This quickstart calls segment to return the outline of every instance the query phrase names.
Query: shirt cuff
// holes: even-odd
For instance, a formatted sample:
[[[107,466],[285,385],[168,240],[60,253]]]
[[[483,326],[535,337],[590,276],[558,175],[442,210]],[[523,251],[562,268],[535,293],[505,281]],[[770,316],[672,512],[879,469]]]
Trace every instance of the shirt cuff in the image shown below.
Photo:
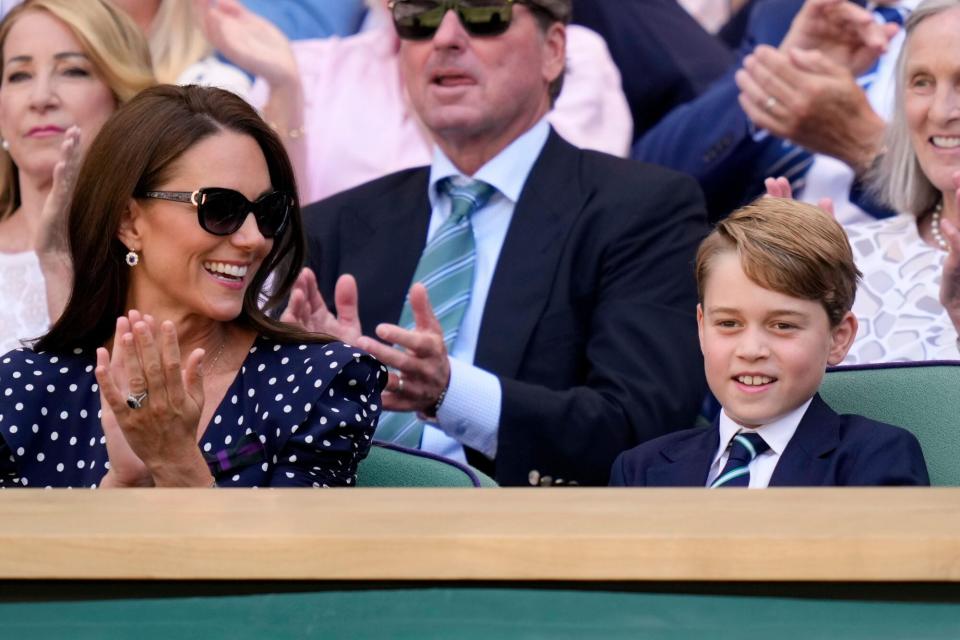
[[[493,459],[496,455],[498,430],[502,399],[502,391],[498,377],[489,372],[451,357],[449,361],[451,370],[448,390],[436,418],[436,423],[447,435]]]

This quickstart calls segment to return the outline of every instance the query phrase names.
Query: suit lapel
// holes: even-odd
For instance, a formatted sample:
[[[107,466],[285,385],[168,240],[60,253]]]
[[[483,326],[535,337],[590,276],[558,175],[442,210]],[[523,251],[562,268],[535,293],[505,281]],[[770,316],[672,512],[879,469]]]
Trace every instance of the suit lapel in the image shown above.
[[[646,486],[680,486],[705,487],[710,466],[719,444],[719,431],[716,418],[712,427],[680,442],[669,445],[660,451],[661,463],[651,465],[646,474]]]
[[[361,323],[366,333],[371,336],[376,322],[397,322],[426,240],[431,210],[428,195],[429,168],[419,168],[397,185],[387,186],[364,203],[343,216],[341,231],[341,273],[353,273],[358,281]]]
[[[587,200],[578,181],[577,168],[580,152],[552,131],[526,182],[514,211],[494,273],[483,314],[475,358],[475,365],[505,376],[514,376],[517,372],[531,334],[544,309],[567,236]]]
[[[800,422],[796,431],[782,454],[771,478],[770,486],[821,486],[830,468],[830,460],[825,456],[836,449],[839,444],[839,416],[816,394]]]

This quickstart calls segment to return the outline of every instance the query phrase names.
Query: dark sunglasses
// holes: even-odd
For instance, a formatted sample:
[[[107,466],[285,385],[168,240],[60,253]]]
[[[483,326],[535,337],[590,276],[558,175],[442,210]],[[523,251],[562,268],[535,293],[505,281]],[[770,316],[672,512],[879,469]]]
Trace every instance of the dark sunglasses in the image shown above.
[[[282,231],[289,217],[294,199],[284,191],[275,191],[264,195],[252,202],[239,192],[231,189],[214,187],[205,187],[192,192],[172,191],[149,191],[144,194],[146,198],[166,200],[187,203],[196,206],[200,226],[206,231],[214,235],[227,236],[237,231],[243,224],[248,214],[253,213],[260,232],[265,238],[274,238]]]
[[[410,40],[422,40],[432,38],[449,10],[454,10],[466,31],[473,36],[496,36],[506,32],[511,22],[513,5],[522,3],[522,0],[391,0],[388,5],[391,11],[396,29],[400,38]]]

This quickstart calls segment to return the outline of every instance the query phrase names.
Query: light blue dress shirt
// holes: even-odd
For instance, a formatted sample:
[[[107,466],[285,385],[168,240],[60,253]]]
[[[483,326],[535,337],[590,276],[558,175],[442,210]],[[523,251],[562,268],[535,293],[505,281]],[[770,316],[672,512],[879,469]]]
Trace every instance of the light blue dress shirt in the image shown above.
[[[498,377],[473,365],[483,312],[500,252],[518,200],[532,168],[546,143],[550,130],[547,120],[541,120],[478,170],[471,178],[484,181],[497,189],[487,205],[473,214],[471,218],[476,248],[476,261],[472,294],[462,320],[459,332],[449,353],[451,372],[450,385],[434,426],[425,425],[420,448],[465,463],[464,444],[492,458],[496,455],[502,392]],[[428,232],[428,242],[449,216],[451,205],[449,197],[438,191],[437,184],[441,179],[463,175],[438,147],[434,152],[429,181],[429,197],[432,209]]]

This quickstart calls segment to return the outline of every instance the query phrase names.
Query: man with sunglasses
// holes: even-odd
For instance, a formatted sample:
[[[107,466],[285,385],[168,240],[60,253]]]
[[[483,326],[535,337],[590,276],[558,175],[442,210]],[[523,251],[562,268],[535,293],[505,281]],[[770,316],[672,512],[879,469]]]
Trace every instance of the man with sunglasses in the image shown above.
[[[704,204],[694,181],[674,173],[574,147],[562,140],[544,120],[562,81],[570,0],[393,0],[392,15],[401,39],[400,64],[410,102],[437,145],[432,166],[395,173],[309,207],[305,213],[313,275],[304,271],[284,318],[333,334],[373,353],[392,369],[378,437],[468,461],[492,473],[501,484],[606,484],[611,462],[619,451],[669,430],[690,426],[705,391],[693,312],[696,302],[691,263],[697,244],[706,233]],[[329,312],[323,300],[334,302],[338,315]]]

